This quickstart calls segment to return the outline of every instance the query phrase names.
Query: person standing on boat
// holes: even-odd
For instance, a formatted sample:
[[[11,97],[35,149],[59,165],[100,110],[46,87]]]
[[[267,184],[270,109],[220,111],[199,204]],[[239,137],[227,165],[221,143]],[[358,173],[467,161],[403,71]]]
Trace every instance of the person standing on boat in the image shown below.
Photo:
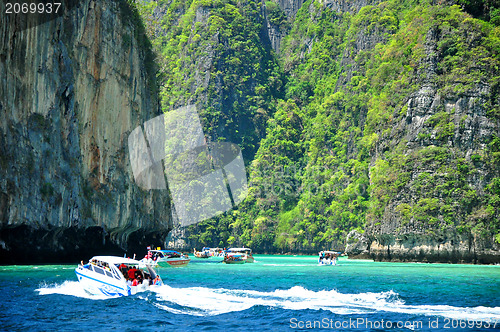
[[[128,276],[130,280],[134,280],[136,278],[136,274],[137,270],[136,268],[132,268],[128,270]]]

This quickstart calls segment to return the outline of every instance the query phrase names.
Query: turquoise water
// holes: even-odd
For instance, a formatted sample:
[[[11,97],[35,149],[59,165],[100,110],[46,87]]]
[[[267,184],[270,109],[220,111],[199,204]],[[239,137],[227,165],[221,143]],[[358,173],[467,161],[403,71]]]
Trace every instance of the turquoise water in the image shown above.
[[[270,256],[256,255],[256,264],[230,265],[194,258],[187,267],[158,269],[166,285],[131,297],[107,298],[88,295],[80,287],[73,272],[76,265],[42,266],[0,266],[0,289],[4,299],[0,303],[0,328],[10,331],[29,330],[55,330],[70,331],[86,329],[132,331],[138,329],[152,331],[189,330],[230,331],[269,330],[273,331],[316,328],[359,331],[369,330],[380,331],[386,330],[403,331],[467,330],[471,331],[500,330],[500,266],[386,263],[340,258],[338,266],[318,266],[315,256]]]

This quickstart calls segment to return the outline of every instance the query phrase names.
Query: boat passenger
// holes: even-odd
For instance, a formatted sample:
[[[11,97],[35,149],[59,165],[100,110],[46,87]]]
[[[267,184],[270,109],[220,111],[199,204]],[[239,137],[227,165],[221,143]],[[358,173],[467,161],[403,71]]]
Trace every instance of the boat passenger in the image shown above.
[[[151,282],[151,278],[152,279],[150,274],[148,272],[144,271],[143,272],[144,280],[150,282]]]
[[[143,283],[144,282],[144,278],[141,270],[137,270],[137,268],[134,274],[134,278],[132,282],[132,286],[136,286]]]
[[[160,283],[161,281],[160,277],[159,276],[155,276],[157,277],[152,281],[152,284],[156,285]]]
[[[137,269],[133,268],[132,268],[128,270],[128,275],[129,279],[134,280],[136,275],[136,271],[138,271]]]

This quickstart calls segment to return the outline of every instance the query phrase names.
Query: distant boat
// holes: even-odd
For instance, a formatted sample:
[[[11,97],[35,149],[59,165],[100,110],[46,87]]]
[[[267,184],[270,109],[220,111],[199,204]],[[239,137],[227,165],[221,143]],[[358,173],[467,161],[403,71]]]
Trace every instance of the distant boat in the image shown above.
[[[342,252],[332,251],[320,251],[319,253],[318,264],[321,265],[337,265],[337,260],[339,255],[340,257],[341,253]]]
[[[205,259],[210,257],[209,252],[208,250],[204,250],[207,248],[203,248],[202,251],[196,251],[196,249],[194,249],[194,256],[197,258],[201,258]]]
[[[146,265],[136,260],[121,257],[111,256],[95,256],[86,264],[79,264],[75,272],[80,283],[87,292],[94,295],[119,296],[126,296],[131,295],[148,290],[151,285],[162,285],[163,283],[160,277],[150,265]]]
[[[254,258],[252,254],[252,250],[249,248],[231,248],[226,250],[224,257],[223,262],[229,264],[237,264],[250,263],[254,263]]]
[[[205,247],[200,251],[196,251],[196,249],[194,249],[194,256],[197,258],[204,258],[202,259],[208,258],[220,260],[222,260],[224,257],[225,250],[221,248],[215,248]]]
[[[209,252],[210,258],[218,259],[222,260],[224,258],[226,249],[220,248],[209,248]]]
[[[150,249],[145,257],[141,261],[141,262],[155,266],[162,267],[174,266],[175,267],[184,266],[188,264],[191,260],[187,254],[183,254],[177,251],[171,250],[164,250],[158,249],[156,250]]]

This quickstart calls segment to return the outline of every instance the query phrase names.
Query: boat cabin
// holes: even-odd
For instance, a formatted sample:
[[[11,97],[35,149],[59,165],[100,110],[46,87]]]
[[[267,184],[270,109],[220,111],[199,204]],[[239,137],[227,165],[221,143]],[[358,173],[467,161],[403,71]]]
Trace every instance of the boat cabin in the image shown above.
[[[141,283],[147,280],[150,285],[157,276],[154,270],[147,266],[145,267],[138,262],[138,261],[127,258],[123,258],[108,256],[96,256],[91,259],[88,264],[83,265],[83,268],[85,268],[100,274],[120,280],[123,278],[128,282],[132,283],[136,282]]]

